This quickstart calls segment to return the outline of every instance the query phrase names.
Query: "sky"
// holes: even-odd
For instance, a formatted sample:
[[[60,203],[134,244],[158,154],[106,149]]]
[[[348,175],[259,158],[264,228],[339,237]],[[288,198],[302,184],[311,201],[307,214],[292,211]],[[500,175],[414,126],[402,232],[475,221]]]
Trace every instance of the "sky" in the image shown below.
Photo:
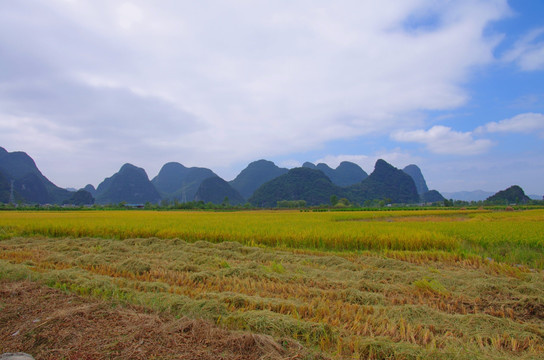
[[[226,180],[231,180],[253,160],[268,159],[283,167],[296,167],[307,161],[336,167],[341,161],[354,161],[370,174],[376,160],[382,158],[398,168],[417,163],[431,188],[444,192],[478,190],[499,191],[517,183],[529,194],[544,194],[544,1],[524,0],[381,0],[324,0],[201,0],[124,1],[108,0],[21,0],[0,2],[0,145],[9,151],[24,151],[33,157],[43,174],[59,186],[78,188],[90,183],[96,186],[127,162],[143,168],[152,179],[167,161],[210,168]]]

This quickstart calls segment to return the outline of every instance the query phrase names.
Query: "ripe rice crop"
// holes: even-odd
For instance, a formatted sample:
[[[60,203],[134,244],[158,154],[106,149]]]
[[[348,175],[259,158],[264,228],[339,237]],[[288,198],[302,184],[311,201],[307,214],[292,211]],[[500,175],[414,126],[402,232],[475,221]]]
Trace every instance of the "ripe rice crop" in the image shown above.
[[[474,210],[425,211],[352,212],[348,213],[324,212],[265,211],[231,212],[170,212],[136,211],[10,212],[3,212],[0,221],[0,237],[24,236],[73,237],[94,237],[119,239],[155,237],[163,239],[178,238],[191,242],[202,240],[213,242],[234,241],[246,245],[252,245],[333,251],[393,250],[398,251],[444,251],[460,255],[475,255],[513,264],[519,264],[535,268],[544,268],[544,210],[512,212],[494,212]]]

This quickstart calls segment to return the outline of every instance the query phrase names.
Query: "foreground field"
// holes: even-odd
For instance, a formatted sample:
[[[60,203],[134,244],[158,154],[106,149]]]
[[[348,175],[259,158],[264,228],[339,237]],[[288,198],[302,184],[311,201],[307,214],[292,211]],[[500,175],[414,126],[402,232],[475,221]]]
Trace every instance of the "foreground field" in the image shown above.
[[[520,358],[539,359],[544,351],[544,277],[542,271],[544,211],[501,213],[460,211],[438,212],[324,213],[272,212],[223,213],[97,212],[49,213],[2,213],[0,224],[4,238],[0,242],[0,277],[8,279],[28,279],[82,295],[102,298],[115,303],[135,304],[170,316],[185,316],[206,319],[228,329],[241,329],[295,341],[333,358],[411,359],[424,358],[469,359],[479,358],[500,359]]]
[[[254,360],[266,358],[271,360],[309,356],[302,348],[293,342],[283,346],[268,336],[226,331],[201,320],[177,319],[150,313],[141,308],[129,308],[113,307],[103,301],[81,297],[26,281],[0,281],[0,353],[22,351],[33,354],[36,359],[142,359],[162,359],[239,360]]]

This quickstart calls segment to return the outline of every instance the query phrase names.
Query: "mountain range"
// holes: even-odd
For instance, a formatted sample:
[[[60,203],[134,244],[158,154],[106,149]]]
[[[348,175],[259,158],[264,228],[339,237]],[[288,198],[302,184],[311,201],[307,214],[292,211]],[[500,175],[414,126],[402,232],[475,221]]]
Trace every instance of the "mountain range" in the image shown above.
[[[368,174],[359,166],[351,162],[343,161],[339,165],[336,169],[332,169],[327,165],[323,163],[319,163],[315,165],[309,162],[305,162],[302,167],[304,167],[316,170],[319,170],[325,174],[335,185],[343,187],[352,185],[360,182],[367,178]]]
[[[42,174],[31,157],[23,152],[8,152],[0,146],[0,202],[47,203],[83,205],[95,203],[102,204],[116,204],[122,202],[131,204],[157,203],[161,201],[178,202],[198,201],[236,205],[248,202],[256,206],[274,207],[281,200],[304,200],[307,205],[329,204],[337,199],[345,199],[344,203],[363,204],[369,201],[381,201],[387,203],[427,203],[443,201],[444,197],[436,190],[429,191],[421,170],[415,165],[410,165],[401,170],[382,160],[377,161],[373,172],[369,175],[356,164],[345,161],[334,169],[323,163],[314,164],[306,161],[301,168],[288,169],[279,167],[269,160],[259,160],[251,163],[230,182],[223,180],[210,169],[197,167],[186,167],[176,162],[166,163],[151,181],[145,170],[130,164],[124,164],[117,173],[103,180],[96,188],[90,184],[76,192],[57,187]]]
[[[273,162],[265,160],[259,160],[249,164],[236,178],[229,182],[232,187],[237,190],[244,199],[249,199],[257,189],[263,184],[288,172],[289,170],[285,168],[281,168],[274,164]]]
[[[159,192],[162,199],[175,200],[183,202],[194,200],[195,195],[203,181],[208,178],[218,176],[211,170],[206,168],[194,167],[188,168],[177,162],[169,162],[164,165],[159,172],[159,174],[151,180],[151,182]]]
[[[10,199],[12,192],[14,201],[23,201],[33,203],[61,203],[71,197],[72,193],[67,190],[58,187],[50,181],[40,172],[32,158],[23,152],[9,152],[0,146],[0,200],[5,201],[6,196]]]

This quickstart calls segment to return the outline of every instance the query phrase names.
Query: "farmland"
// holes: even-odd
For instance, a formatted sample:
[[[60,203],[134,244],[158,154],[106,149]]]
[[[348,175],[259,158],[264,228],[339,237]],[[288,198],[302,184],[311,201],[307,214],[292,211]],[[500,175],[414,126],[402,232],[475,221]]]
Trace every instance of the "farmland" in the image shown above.
[[[429,210],[421,211],[337,212],[259,211],[235,212],[74,211],[70,212],[2,212],[0,219],[0,278],[12,280],[27,279],[69,292],[118,304],[137,305],[169,316],[205,319],[227,329],[244,330],[296,341],[312,351],[334,358],[412,359],[421,358],[469,359],[476,358],[538,358],[544,349],[544,211]]]

